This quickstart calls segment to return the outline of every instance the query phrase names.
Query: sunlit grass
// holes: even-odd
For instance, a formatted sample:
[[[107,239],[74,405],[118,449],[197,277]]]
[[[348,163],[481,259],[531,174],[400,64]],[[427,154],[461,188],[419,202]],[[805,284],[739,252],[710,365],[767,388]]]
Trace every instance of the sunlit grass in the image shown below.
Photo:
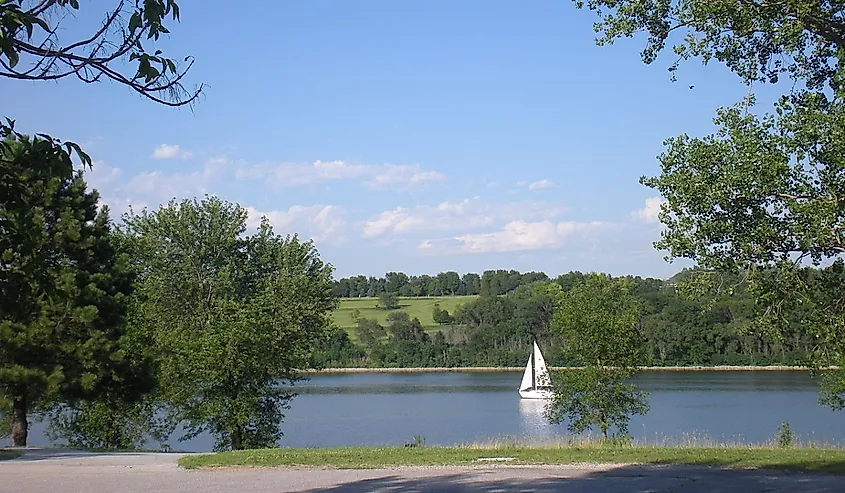
[[[845,450],[837,448],[754,446],[731,445],[715,446],[673,446],[626,444],[609,444],[588,440],[568,442],[554,441],[541,445],[523,446],[516,440],[503,439],[486,443],[475,443],[451,447],[351,447],[329,448],[283,448],[241,451],[187,456],[180,459],[180,465],[187,468],[244,466],[251,467],[281,467],[368,468],[404,466],[467,465],[484,463],[484,459],[507,458],[506,464],[530,464],[543,465],[589,463],[706,465],[734,468],[765,468],[845,474]]]
[[[399,297],[400,308],[395,311],[402,311],[408,313],[411,318],[418,318],[423,326],[428,330],[438,330],[442,328],[432,319],[432,310],[435,304],[439,304],[441,308],[446,310],[453,314],[458,306],[474,300],[478,296],[444,296],[440,297]],[[357,309],[360,317],[376,320],[383,325],[387,325],[387,315],[392,311],[377,308],[379,298],[344,298],[340,300],[338,309],[333,312],[334,323],[339,327],[350,330],[356,326],[352,313]]]

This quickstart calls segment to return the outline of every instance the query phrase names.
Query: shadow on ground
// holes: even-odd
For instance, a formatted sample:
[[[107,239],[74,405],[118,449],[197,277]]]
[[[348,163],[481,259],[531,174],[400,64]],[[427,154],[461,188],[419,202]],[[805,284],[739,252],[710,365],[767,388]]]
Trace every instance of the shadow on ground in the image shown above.
[[[129,460],[136,457],[143,456],[157,455],[162,453],[154,452],[140,452],[136,451],[116,452],[87,451],[74,449],[52,448],[12,448],[5,450],[19,452],[23,454],[8,461],[18,462],[34,462],[73,459],[106,458],[117,458]],[[173,454],[175,458],[180,454]]]
[[[591,471],[573,475],[571,471],[550,469],[482,469],[444,475],[414,477],[394,472],[382,477],[349,482],[333,487],[302,490],[308,493],[368,493],[392,491],[414,493],[443,492],[560,492],[574,493],[649,492],[719,493],[723,492],[750,493],[764,492],[817,493],[842,493],[845,489],[845,477],[819,473],[810,473],[752,470],[731,470],[713,467],[662,465],[625,466],[603,471]]]

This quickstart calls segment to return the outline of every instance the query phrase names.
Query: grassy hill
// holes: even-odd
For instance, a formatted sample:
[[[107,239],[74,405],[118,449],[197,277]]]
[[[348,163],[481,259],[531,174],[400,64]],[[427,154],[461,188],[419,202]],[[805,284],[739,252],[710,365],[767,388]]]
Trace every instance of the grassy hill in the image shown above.
[[[457,306],[476,299],[478,296],[443,296],[439,297],[399,297],[400,308],[396,311],[406,311],[411,318],[418,318],[423,326],[430,327],[437,326],[432,317],[432,310],[435,304],[439,304],[441,308],[446,310],[453,314]],[[342,298],[339,307],[333,314],[334,320],[337,326],[350,330],[356,326],[352,314],[357,308],[360,317],[377,320],[381,325],[386,325],[386,317],[392,311],[377,308],[378,298]]]

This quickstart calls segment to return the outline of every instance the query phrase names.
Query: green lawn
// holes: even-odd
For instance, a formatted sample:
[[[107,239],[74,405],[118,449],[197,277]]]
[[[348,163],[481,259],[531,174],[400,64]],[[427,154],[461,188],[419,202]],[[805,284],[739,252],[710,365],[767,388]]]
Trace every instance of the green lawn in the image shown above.
[[[608,447],[588,446],[584,447],[504,447],[497,448],[457,447],[360,447],[300,449],[284,448],[228,452],[182,457],[179,462],[185,468],[242,466],[260,467],[275,466],[306,466],[347,469],[387,467],[394,466],[465,465],[482,463],[477,459],[503,457],[515,458],[507,464],[549,464],[596,463],[709,465],[736,468],[764,468],[845,474],[845,449],[737,447]]]
[[[6,450],[4,450],[0,449],[0,460],[5,460],[12,459],[18,457],[22,455],[22,453],[18,451]]]
[[[444,296],[442,297],[399,297],[399,303],[401,307],[398,311],[404,311],[412,318],[418,318],[424,327],[439,327],[432,319],[432,310],[436,302],[442,308],[453,314],[457,306],[473,300],[478,296]],[[334,320],[337,326],[348,329],[356,326],[352,316],[354,309],[359,310],[361,317],[376,320],[382,324],[386,325],[386,317],[391,311],[377,308],[378,298],[342,298],[339,307],[333,314]]]

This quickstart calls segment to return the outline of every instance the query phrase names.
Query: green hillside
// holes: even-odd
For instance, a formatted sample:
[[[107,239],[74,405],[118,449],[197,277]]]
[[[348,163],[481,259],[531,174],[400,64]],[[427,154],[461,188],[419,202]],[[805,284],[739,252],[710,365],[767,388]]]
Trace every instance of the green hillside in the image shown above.
[[[478,298],[474,296],[412,297],[399,297],[400,308],[396,311],[406,311],[411,318],[418,318],[423,326],[437,326],[432,318],[432,310],[435,304],[439,304],[441,308],[446,310],[453,314],[457,306]],[[353,317],[353,310],[358,309],[360,317],[377,320],[381,325],[386,325],[386,317],[392,311],[377,308],[378,298],[342,298],[339,307],[333,314],[335,323],[341,328],[352,328],[356,326]]]

